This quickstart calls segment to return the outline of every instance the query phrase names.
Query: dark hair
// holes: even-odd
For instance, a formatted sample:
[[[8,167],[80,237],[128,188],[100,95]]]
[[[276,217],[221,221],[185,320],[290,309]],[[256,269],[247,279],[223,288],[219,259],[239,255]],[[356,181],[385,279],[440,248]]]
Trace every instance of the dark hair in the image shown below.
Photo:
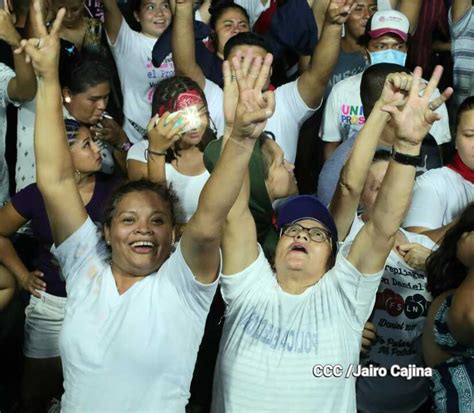
[[[380,63],[369,67],[363,72],[360,88],[360,93],[365,119],[368,118],[375,104],[380,97],[382,93],[386,77],[390,74],[400,72],[411,74],[410,71],[405,67],[390,63]]]
[[[109,69],[109,64],[107,59],[101,58],[97,55],[93,54],[87,54],[71,61],[71,64],[65,65],[62,69],[64,73],[62,80],[62,88],[66,87],[70,90],[72,94],[76,94],[84,92],[89,88],[105,82],[112,83],[112,75]]]
[[[250,19],[247,10],[243,7],[237,4],[235,4],[233,0],[212,0],[209,8],[210,18],[209,25],[213,31],[210,35],[210,40],[212,44],[215,51],[217,51],[218,47],[218,37],[215,31],[217,22],[221,17],[224,13],[230,9],[235,9],[240,11],[245,17],[250,26]]]
[[[431,254],[426,261],[427,289],[432,294],[433,298],[438,296],[445,291],[459,287],[467,275],[467,268],[461,263],[457,257],[457,243],[463,234],[474,230],[474,203],[471,203],[463,212],[460,217],[458,222],[446,233],[438,249]]]
[[[212,140],[216,138],[216,133],[212,126],[213,126],[212,121],[210,117],[206,98],[204,93],[197,83],[188,77],[182,76],[176,76],[162,80],[159,84],[158,84],[154,92],[152,102],[152,117],[159,112],[161,106],[170,107],[174,106],[174,102],[181,93],[191,90],[196,90],[202,99],[208,112],[209,122],[202,138],[197,147],[203,152],[208,143]],[[180,147],[179,141],[174,145],[174,149],[169,149],[166,156],[166,161],[170,162],[180,156]]]
[[[104,227],[110,227],[114,215],[118,204],[126,195],[135,192],[144,192],[148,191],[157,194],[164,202],[168,204],[173,227],[176,222],[176,209],[178,205],[178,198],[172,189],[168,188],[165,183],[157,183],[144,179],[139,179],[141,180],[128,181],[116,188],[111,194],[104,211]]]
[[[371,30],[371,25],[373,17],[373,15],[372,15],[367,22],[364,34],[360,36],[357,40],[357,44],[366,48],[367,48],[369,43],[372,38],[369,33]],[[387,32],[387,33],[383,35],[387,35],[401,40],[405,43],[406,43],[408,48],[411,39],[411,35],[409,32],[407,35],[407,40],[405,41],[399,36],[395,33]]]
[[[457,111],[456,116],[456,121],[455,126],[457,131],[457,129],[461,119],[462,114],[467,111],[474,110],[474,96],[469,96],[461,103]]]
[[[251,46],[255,46],[259,47],[263,49],[268,53],[272,53],[272,49],[269,43],[260,35],[256,33],[252,32],[242,32],[230,38],[227,42],[224,47],[224,60],[227,60],[229,55],[234,47],[242,45]]]

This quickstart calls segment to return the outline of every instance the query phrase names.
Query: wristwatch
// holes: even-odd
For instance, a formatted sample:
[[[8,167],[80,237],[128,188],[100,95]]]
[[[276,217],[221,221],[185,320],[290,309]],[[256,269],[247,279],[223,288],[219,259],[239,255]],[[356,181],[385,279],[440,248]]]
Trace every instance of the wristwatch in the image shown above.
[[[416,167],[424,165],[423,164],[423,160],[421,154],[416,156],[410,155],[405,154],[398,152],[395,151],[394,147],[392,147],[391,156],[392,159],[399,163]]]

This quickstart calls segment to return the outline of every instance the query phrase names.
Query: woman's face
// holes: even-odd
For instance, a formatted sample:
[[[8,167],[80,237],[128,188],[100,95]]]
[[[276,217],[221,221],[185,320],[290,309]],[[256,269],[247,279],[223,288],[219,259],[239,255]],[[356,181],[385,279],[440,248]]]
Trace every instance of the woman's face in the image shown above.
[[[241,32],[246,32],[250,31],[250,26],[246,16],[245,16],[241,10],[234,8],[230,8],[224,12],[216,22],[215,28],[215,32],[217,36],[217,53],[222,56],[224,47],[228,40],[232,37]]]
[[[265,182],[266,184],[267,190],[272,201],[294,195],[298,193],[297,183],[294,174],[294,170],[295,166],[291,163],[284,159],[284,153],[278,144],[269,139],[264,144],[266,148],[262,150],[268,151],[269,157],[271,161],[268,172],[268,176]]]
[[[201,141],[204,134],[209,123],[208,111],[204,103],[198,105],[194,105],[200,121],[200,125],[194,129],[183,134],[180,139],[181,143],[185,146],[193,146],[198,145]]]
[[[140,23],[142,32],[147,36],[157,38],[164,32],[171,22],[172,16],[168,0],[142,0],[139,11],[134,13],[136,20]]]
[[[82,0],[53,0],[52,5],[52,10],[55,16],[59,10],[63,7],[67,10],[63,20],[62,25],[69,29],[74,29],[79,27],[82,21],[84,10],[84,5]]]
[[[75,137],[74,143],[72,143],[70,147],[74,168],[81,173],[87,174],[99,171],[102,165],[102,160],[99,147],[92,138],[89,128],[85,127],[80,127]]]
[[[65,105],[70,114],[79,122],[86,125],[94,125],[99,122],[107,106],[110,92],[110,85],[108,81],[92,86],[88,87],[85,91],[75,94],[70,93],[66,87],[63,91],[63,93],[65,100]],[[70,102],[67,102],[68,98],[70,98]]]
[[[470,168],[470,169],[474,170],[474,110],[467,110],[461,115],[459,123],[457,126],[456,139],[456,148],[459,155],[464,164]]]
[[[105,228],[105,238],[110,244],[112,252],[112,268],[115,274],[131,276],[146,276],[158,270],[165,260],[169,257],[174,239],[173,222],[170,207],[158,194],[150,191],[137,191],[124,195],[117,205],[110,226]]]

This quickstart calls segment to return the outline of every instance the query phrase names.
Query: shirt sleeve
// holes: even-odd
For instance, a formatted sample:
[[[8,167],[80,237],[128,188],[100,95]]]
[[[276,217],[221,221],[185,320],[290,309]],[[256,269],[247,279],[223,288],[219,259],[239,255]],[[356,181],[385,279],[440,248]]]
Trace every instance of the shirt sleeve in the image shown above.
[[[19,214],[27,220],[32,219],[35,215],[35,207],[36,207],[43,203],[42,198],[36,184],[31,184],[26,187],[15,194],[11,199],[11,204]]]
[[[267,282],[273,278],[273,272],[265,256],[261,247],[259,245],[259,253],[256,260],[241,272],[231,275],[221,275],[220,283],[221,287],[221,293],[224,301],[231,311],[231,306],[241,300],[243,296],[256,288],[262,289],[262,282]]]
[[[349,324],[355,330],[360,331],[369,317],[373,309],[377,292],[384,269],[374,274],[366,274],[362,273],[347,260],[347,256],[350,250],[352,243],[348,242],[343,244],[340,251],[337,256],[335,265],[332,270],[331,282],[333,282],[338,293],[342,307]]]
[[[72,234],[58,246],[53,246],[51,251],[58,261],[62,270],[62,274],[66,282],[68,294],[80,275],[87,275],[92,279],[99,271],[102,264],[101,257],[106,255],[106,249],[105,244],[98,233],[98,229],[88,216],[85,222]]]
[[[139,34],[133,31],[129,26],[124,17],[122,19],[120,27],[115,43],[112,43],[106,31],[106,34],[108,43],[112,50],[117,54],[123,55],[128,51],[134,46],[135,42],[133,42],[133,36]]]
[[[170,283],[174,285],[181,300],[188,309],[200,319],[206,318],[211,304],[217,288],[219,277],[213,283],[205,284],[198,281],[195,277],[191,269],[186,262],[183,256],[180,243],[178,243],[176,249],[160,270],[158,275],[167,277]],[[220,267],[219,272],[220,275]]]
[[[442,226],[444,213],[446,209],[446,196],[440,196],[432,178],[430,180],[430,170],[416,179],[414,187],[411,205],[403,224],[403,228],[410,227],[422,227],[430,229],[438,228]]]
[[[321,128],[321,139],[325,142],[340,142],[342,138],[339,127],[338,115],[340,110],[339,97],[338,91],[340,83],[334,86],[331,91],[327,99],[326,105],[324,111],[322,123]]]
[[[474,12],[474,7],[469,8],[466,12],[458,21],[453,23],[452,18],[452,7],[450,7],[448,14],[448,20],[451,31],[452,39],[456,39],[466,34],[469,29],[471,28],[469,23],[470,23],[471,16]]]
[[[148,144],[149,144],[147,140],[143,140],[136,143],[131,147],[127,153],[127,161],[131,160],[135,160],[140,162],[147,163],[147,161],[145,158],[145,150],[148,149]]]

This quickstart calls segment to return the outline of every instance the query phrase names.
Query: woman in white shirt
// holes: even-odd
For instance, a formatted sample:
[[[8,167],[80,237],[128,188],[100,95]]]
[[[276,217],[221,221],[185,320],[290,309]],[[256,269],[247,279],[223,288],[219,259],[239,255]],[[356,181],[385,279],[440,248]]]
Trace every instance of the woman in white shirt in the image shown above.
[[[204,148],[210,140],[215,138],[215,134],[211,128],[206,99],[201,89],[197,83],[186,77],[175,77],[161,81],[154,94],[152,108],[154,116],[149,125],[148,139],[135,144],[128,153],[127,160],[128,175],[130,179],[136,179],[147,178],[156,182],[165,182],[172,187],[180,200],[181,211],[178,212],[177,222],[184,225],[191,217],[197,208],[200,193],[209,176],[204,164],[203,157]],[[157,121],[166,111],[173,112],[179,111],[183,116],[184,125],[181,133],[167,139],[156,126]],[[173,122],[180,122],[177,117]]]

